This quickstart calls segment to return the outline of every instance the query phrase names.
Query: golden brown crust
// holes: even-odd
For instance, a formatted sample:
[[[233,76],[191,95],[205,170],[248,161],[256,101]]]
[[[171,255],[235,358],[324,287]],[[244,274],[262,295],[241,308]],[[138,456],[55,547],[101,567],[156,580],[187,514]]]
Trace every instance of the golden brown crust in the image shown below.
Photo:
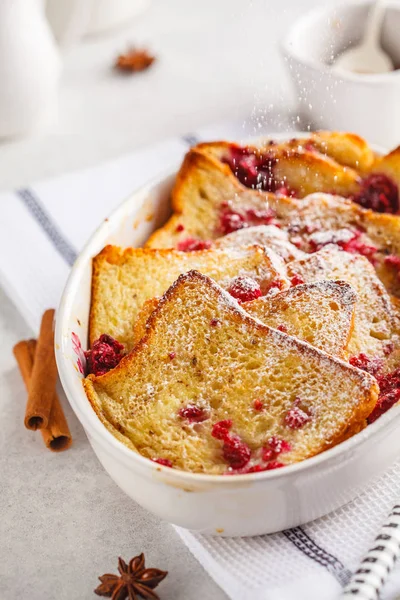
[[[134,324],[133,333],[133,341],[134,345],[138,343],[146,333],[146,325],[148,320],[150,316],[157,306],[159,302],[159,298],[151,298],[144,303],[142,307],[137,316],[136,320]]]

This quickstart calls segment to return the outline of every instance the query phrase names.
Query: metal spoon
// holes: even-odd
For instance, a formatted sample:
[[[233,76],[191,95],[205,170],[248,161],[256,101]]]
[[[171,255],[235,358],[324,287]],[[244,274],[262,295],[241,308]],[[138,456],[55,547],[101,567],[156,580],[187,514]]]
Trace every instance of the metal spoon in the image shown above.
[[[333,66],[334,70],[347,71],[356,73],[373,74],[386,73],[394,70],[393,62],[380,46],[380,39],[384,16],[386,11],[385,0],[376,0],[369,10],[365,31],[362,39],[359,45],[344,51],[337,59]]]

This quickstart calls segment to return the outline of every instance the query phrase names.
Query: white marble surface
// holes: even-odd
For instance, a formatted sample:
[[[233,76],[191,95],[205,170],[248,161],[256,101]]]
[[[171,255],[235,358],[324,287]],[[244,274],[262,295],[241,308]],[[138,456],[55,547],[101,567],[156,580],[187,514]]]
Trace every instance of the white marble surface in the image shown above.
[[[277,43],[296,15],[317,4],[316,0],[282,0],[278,3],[267,0],[204,0],[194,3],[187,0],[154,0],[150,9],[128,27],[70,50],[65,57],[65,70],[61,86],[59,120],[52,130],[38,137],[0,143],[0,189],[5,189],[99,162],[169,136],[187,133],[207,123],[259,115],[268,120],[270,112],[285,115],[292,104],[288,81],[278,54]],[[68,453],[55,455],[44,449],[40,435],[26,431],[22,425],[26,394],[11,352],[13,343],[32,334],[5,294],[0,291],[0,407],[1,413],[0,450],[0,598],[6,600],[53,598],[63,600],[92,598],[97,576],[115,569],[117,555],[128,558],[142,551],[146,553],[149,565],[169,570],[170,575],[160,588],[162,599],[221,599],[225,596],[191,556],[171,528],[132,503],[113,483],[99,465],[78,422],[66,407],[75,445]],[[159,61],[152,70],[138,77],[122,77],[111,70],[110,65],[118,52],[133,42],[144,43],[156,51]]]

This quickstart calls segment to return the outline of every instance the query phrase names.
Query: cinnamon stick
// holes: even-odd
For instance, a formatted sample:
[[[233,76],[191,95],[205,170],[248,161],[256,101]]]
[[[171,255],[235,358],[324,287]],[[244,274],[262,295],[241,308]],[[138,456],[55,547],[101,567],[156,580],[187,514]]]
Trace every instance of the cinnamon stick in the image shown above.
[[[42,318],[39,336],[35,353],[35,357],[28,394],[28,398],[25,417],[25,426],[30,430],[43,429],[48,427],[49,420],[57,378],[57,370],[54,352],[54,337],[53,324],[55,311],[52,309],[46,310]]]
[[[56,452],[68,449],[71,445],[72,439],[70,431],[57,394],[54,390],[54,395],[49,420],[49,426],[45,429],[41,429],[43,439],[47,448]],[[28,392],[35,358],[36,345],[36,340],[30,340],[26,341],[22,341],[15,345],[13,351]]]

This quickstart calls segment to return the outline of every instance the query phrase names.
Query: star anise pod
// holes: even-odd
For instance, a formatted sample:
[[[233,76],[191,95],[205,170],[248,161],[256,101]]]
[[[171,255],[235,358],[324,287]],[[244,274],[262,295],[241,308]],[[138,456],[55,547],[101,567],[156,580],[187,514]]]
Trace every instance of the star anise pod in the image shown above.
[[[98,578],[102,583],[93,591],[100,596],[111,597],[112,600],[138,600],[139,597],[148,600],[159,600],[159,596],[152,590],[166,577],[168,572],[152,568],[145,568],[145,558],[143,553],[138,556],[132,558],[128,564],[121,558],[118,559],[118,569],[120,576],[113,574],[105,574]]]
[[[120,70],[128,72],[137,72],[145,70],[151,66],[155,60],[155,57],[149,53],[146,49],[138,49],[132,48],[125,54],[119,55],[114,66]]]

